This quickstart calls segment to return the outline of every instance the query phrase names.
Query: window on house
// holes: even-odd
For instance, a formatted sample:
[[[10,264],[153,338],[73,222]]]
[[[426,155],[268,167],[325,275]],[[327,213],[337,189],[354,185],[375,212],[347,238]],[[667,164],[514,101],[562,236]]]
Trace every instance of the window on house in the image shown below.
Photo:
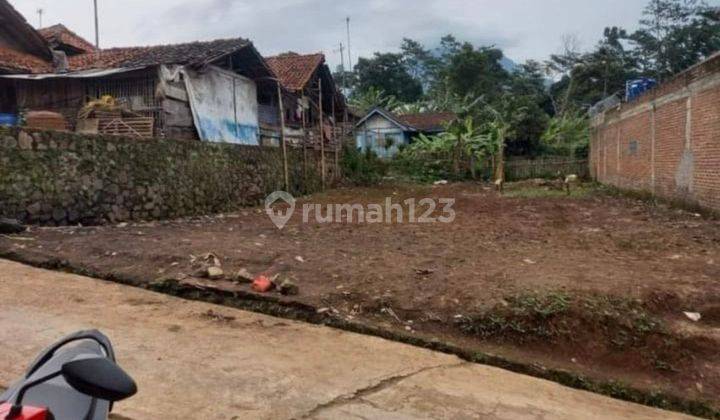
[[[639,142],[636,140],[632,140],[629,144],[629,155],[632,156],[636,156],[638,152],[639,148]]]
[[[398,145],[399,141],[397,135],[387,135],[383,146],[388,149]]]

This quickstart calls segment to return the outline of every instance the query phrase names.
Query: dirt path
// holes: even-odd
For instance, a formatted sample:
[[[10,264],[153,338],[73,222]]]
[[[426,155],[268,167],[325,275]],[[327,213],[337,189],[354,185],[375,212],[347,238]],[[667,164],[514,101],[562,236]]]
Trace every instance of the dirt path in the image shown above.
[[[460,184],[444,186],[391,185],[373,189],[344,189],[306,198],[316,204],[383,203],[390,196],[396,204],[408,198],[456,198],[457,219],[452,224],[331,224],[303,223],[299,214],[280,232],[259,208],[226,215],[173,221],[99,227],[38,228],[18,237],[0,237],[0,255],[41,265],[61,267],[192,297],[230,304],[256,302],[249,285],[230,281],[240,268],[292,280],[300,286],[299,296],[264,295],[259,298],[290,306],[287,311],[320,314],[330,323],[358,323],[399,338],[451,345],[469,352],[495,355],[533,368],[541,373],[551,368],[582,377],[565,380],[585,387],[585,377],[606,385],[592,389],[627,398],[627,386],[644,391],[648,403],[664,403],[659,393],[691,401],[696,413],[708,413],[704,406],[720,407],[720,303],[720,223],[687,213],[593,192],[581,197],[501,197],[479,184]],[[197,275],[205,256],[215,256],[227,276],[221,281],[204,280]],[[686,311],[703,313],[703,319],[696,324],[682,314]]]
[[[46,271],[0,260],[0,295],[11,296],[0,308],[0,371],[0,384],[7,384],[19,375],[40,349],[57,338],[79,329],[100,328],[112,337],[122,365],[137,378],[140,391],[136,397],[117,405],[116,414],[125,419],[167,418],[202,418],[225,419],[254,418],[280,419],[285,418],[503,418],[632,418],[639,419],[678,418],[682,416],[565,388],[549,382],[465,362],[454,357],[374,338],[177,298],[78,276]]]

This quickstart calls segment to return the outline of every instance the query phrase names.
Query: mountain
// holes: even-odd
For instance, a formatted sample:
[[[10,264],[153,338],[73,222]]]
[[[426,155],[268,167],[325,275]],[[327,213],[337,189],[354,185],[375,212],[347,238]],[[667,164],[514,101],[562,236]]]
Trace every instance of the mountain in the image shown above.
[[[519,67],[518,64],[511,59],[508,58],[504,56],[503,57],[500,62],[503,68],[504,69],[508,72],[512,73],[513,72]]]

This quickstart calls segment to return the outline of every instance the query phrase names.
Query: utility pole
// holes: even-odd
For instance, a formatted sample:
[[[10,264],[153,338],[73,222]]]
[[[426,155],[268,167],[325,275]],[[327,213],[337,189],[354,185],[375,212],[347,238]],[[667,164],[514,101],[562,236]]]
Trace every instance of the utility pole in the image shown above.
[[[347,30],[347,34],[348,42],[347,46],[348,54],[348,59],[349,71],[353,72],[353,65],[351,53],[351,46],[350,25],[350,17],[346,17]]]
[[[93,0],[94,6],[95,28],[95,41],[96,47],[99,51],[100,47],[99,26],[98,9],[97,0]]]
[[[39,24],[38,28],[40,29],[43,28],[43,21],[42,19],[44,11],[42,8],[38,8],[37,11],[37,13],[39,17]]]

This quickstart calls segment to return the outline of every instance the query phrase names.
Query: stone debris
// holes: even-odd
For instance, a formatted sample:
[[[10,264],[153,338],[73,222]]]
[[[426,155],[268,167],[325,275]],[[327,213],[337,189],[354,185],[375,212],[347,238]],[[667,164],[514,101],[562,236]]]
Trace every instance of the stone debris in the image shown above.
[[[299,288],[293,281],[286,279],[280,284],[279,289],[279,290],[282,295],[289,296],[295,296],[299,294]]]
[[[0,218],[0,234],[16,234],[25,232],[28,229],[18,221],[13,219]]]
[[[202,314],[202,317],[213,321],[224,323],[229,323],[235,320],[237,318],[233,316],[227,316],[216,312],[212,310],[208,310],[208,311]]]
[[[684,315],[690,320],[694,322],[698,322],[702,319],[702,315],[700,313],[694,312],[683,312]]]
[[[208,278],[212,280],[218,280],[223,278],[224,277],[224,273],[222,269],[218,267],[214,266],[213,266],[206,268],[207,278]]]
[[[241,269],[234,275],[233,280],[239,283],[248,283],[248,284],[253,282],[255,278],[247,269],[243,268],[244,269]]]
[[[217,267],[221,267],[221,262],[219,258],[213,253],[207,253],[199,257],[191,254],[190,257],[190,261],[191,265],[196,266],[200,265],[201,266],[208,266],[208,265]]]

